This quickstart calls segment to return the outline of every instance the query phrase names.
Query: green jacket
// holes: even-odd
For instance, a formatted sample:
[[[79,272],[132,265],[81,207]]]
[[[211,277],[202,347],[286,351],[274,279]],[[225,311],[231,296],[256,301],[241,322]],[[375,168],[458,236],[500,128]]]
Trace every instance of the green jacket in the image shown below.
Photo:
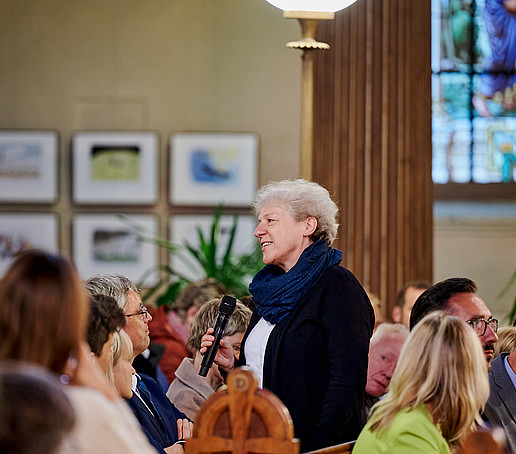
[[[424,404],[413,410],[405,409],[400,411],[394,418],[390,426],[377,437],[378,433],[370,431],[370,422],[368,422],[360,434],[354,447],[353,454],[385,454],[389,453],[404,454],[450,454],[450,449],[446,441],[438,429],[433,423],[431,415]]]

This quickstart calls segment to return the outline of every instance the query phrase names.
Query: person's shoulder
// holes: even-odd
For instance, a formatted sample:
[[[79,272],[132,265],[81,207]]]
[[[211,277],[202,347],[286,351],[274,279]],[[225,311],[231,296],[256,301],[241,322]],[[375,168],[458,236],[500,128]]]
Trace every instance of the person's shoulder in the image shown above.
[[[414,444],[414,446],[424,444],[432,447],[432,452],[449,452],[449,448],[444,438],[438,429],[433,423],[430,414],[424,405],[422,405],[415,409],[404,409],[397,414],[392,421],[390,433],[402,444]]]
[[[76,415],[76,425],[71,435],[64,443],[60,454],[67,453],[83,453],[105,452],[130,454],[135,453],[143,454],[155,452],[141,432],[139,425],[126,403],[120,400],[115,402],[111,401],[98,391],[86,387],[70,386],[65,388]]]
[[[357,279],[351,271],[344,267],[338,264],[327,267],[321,277],[328,282],[334,283],[339,282],[343,284],[356,284],[360,285]]]

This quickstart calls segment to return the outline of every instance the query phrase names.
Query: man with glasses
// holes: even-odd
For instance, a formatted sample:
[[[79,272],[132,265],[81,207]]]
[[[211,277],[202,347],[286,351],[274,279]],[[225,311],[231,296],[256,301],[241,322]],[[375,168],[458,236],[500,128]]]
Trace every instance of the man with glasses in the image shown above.
[[[158,384],[152,377],[144,374],[135,374],[133,382],[133,396],[127,401],[151,444],[162,454],[185,454],[182,445],[184,438],[191,437],[192,423],[170,401]],[[123,311],[126,319],[126,324],[123,329],[128,334],[133,346],[133,355],[137,356],[147,349],[150,343],[148,323],[153,319],[142,302],[137,287],[128,278],[119,274],[104,274],[93,276],[87,280],[86,287],[92,295],[106,295],[112,297]]]
[[[494,351],[494,345],[498,339],[497,334],[498,322],[492,315],[485,303],[477,294],[477,286],[473,281],[467,278],[449,278],[432,286],[420,295],[413,306],[410,318],[410,330],[427,314],[436,311],[443,311],[450,315],[457,316],[465,321],[473,328],[479,337],[483,347],[488,366],[490,370]]]

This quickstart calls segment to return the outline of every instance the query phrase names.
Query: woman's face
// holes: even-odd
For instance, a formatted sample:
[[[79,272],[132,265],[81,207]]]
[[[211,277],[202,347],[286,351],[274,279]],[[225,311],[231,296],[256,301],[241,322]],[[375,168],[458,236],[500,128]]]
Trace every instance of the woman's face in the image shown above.
[[[113,375],[116,389],[121,397],[125,399],[130,399],[132,396],[132,376],[135,372],[135,370],[132,366],[133,356],[131,349],[126,349],[121,356],[115,366],[113,366]]]
[[[309,236],[315,231],[317,224],[316,218],[311,217],[301,221],[296,221],[286,209],[281,204],[271,203],[264,206],[259,216],[258,225],[255,230],[255,235],[259,240],[262,247],[263,262],[268,265],[276,265],[281,267],[287,272],[295,265],[304,249],[313,243]]]

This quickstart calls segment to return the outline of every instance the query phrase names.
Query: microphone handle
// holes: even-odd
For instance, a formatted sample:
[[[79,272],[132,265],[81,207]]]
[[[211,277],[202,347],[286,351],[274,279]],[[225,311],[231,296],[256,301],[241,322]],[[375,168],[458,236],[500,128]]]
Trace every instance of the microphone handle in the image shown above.
[[[222,338],[224,334],[225,329],[229,320],[230,316],[223,314],[219,314],[215,327],[215,331],[214,333],[215,339],[213,343],[209,348],[205,355],[204,355],[199,373],[201,376],[205,377],[212,366]]]

